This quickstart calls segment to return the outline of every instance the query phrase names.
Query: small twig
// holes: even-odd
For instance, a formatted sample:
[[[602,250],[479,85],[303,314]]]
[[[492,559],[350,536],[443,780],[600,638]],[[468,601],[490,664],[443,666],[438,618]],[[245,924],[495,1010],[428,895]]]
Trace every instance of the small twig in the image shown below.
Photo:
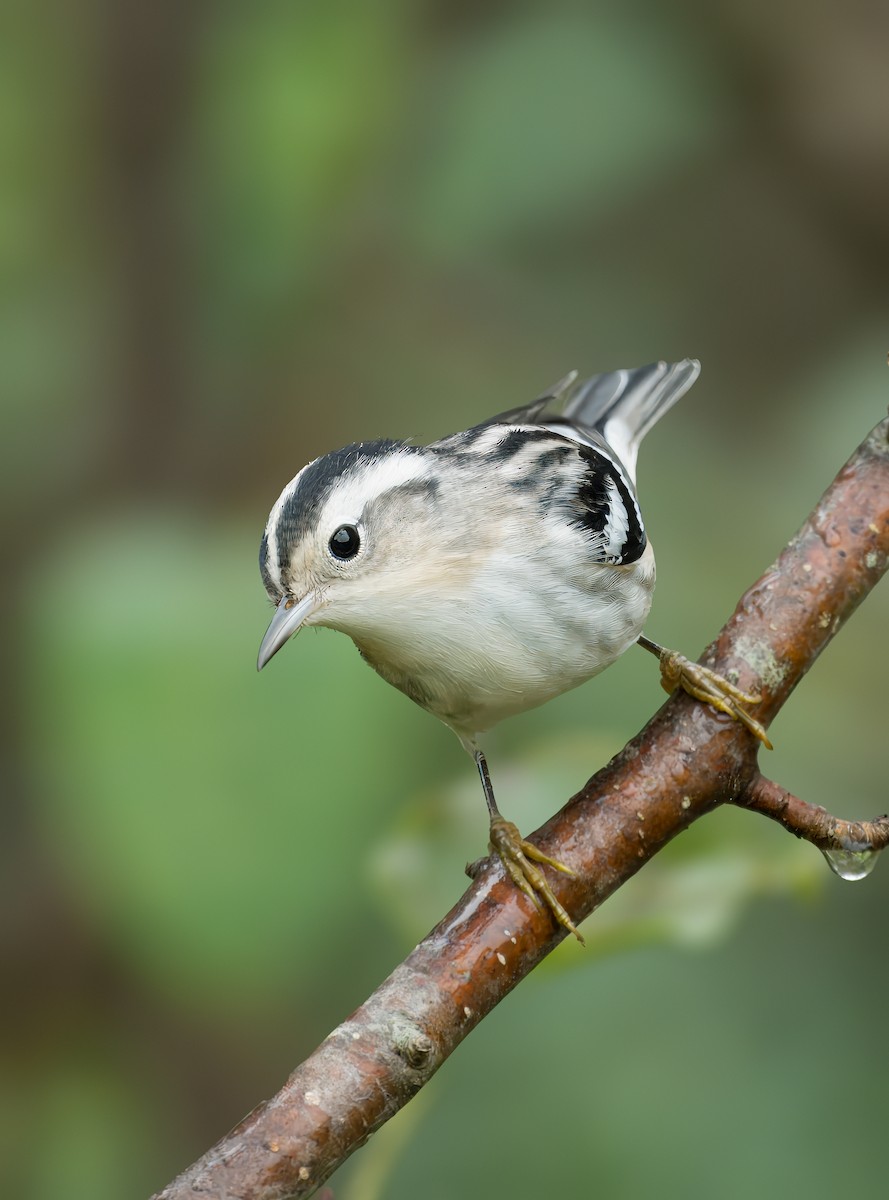
[[[760,813],[780,823],[784,828],[798,837],[807,840],[823,851],[834,850],[858,853],[883,850],[889,843],[889,815],[884,814],[869,821],[850,821],[833,816],[822,807],[812,805],[800,799],[770,780],[760,775],[755,778],[744,792],[734,798],[733,803]]]
[[[366,1002],[301,1065],[274,1098],[259,1108],[158,1195],[158,1200],[273,1200],[309,1196],[343,1161],[422,1087],[466,1035],[566,934],[506,879],[500,866],[487,863],[459,903]],[[631,743],[533,837],[543,852],[572,868],[575,877],[553,876],[553,889],[574,920],[581,921],[692,821],[723,803],[741,803],[781,820],[792,831],[830,849],[847,837],[864,833],[868,849],[885,836],[883,821],[856,824],[822,816],[760,777],[757,764],[758,743],[742,725],[677,692]],[[815,659],[886,570],[889,553],[889,422],[883,421],[858,448],[779,559],[746,594],[702,662],[744,690],[762,694],[755,714],[766,728]]]

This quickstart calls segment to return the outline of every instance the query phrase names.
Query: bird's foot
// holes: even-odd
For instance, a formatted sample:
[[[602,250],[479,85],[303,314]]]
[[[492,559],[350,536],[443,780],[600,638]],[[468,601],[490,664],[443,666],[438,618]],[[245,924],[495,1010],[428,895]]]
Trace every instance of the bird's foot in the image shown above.
[[[490,848],[500,859],[506,871],[516,886],[540,909],[547,907],[560,925],[575,936],[581,944],[585,944],[584,939],[562,905],[552,891],[543,873],[536,864],[544,864],[566,875],[574,876],[574,872],[563,864],[545,855],[533,844],[523,839],[515,824],[497,815],[490,823]]]
[[[659,648],[662,687],[671,694],[678,686],[694,698],[713,707],[743,724],[767,749],[774,749],[765,729],[747,710],[745,706],[760,703],[761,696],[743,692],[721,675],[685,657],[677,652]]]

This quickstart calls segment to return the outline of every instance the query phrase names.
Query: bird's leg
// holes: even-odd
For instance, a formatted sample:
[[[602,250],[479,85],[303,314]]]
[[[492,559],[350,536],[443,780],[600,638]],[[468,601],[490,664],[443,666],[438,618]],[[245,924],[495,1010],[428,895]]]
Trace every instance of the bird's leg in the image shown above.
[[[661,684],[669,694],[679,686],[694,698],[713,707],[740,722],[769,749],[773,747],[763,726],[751,716],[744,706],[761,702],[761,696],[746,693],[737,688],[721,675],[692,661],[679,653],[665,648],[641,634],[637,640],[639,645],[659,658],[661,671]]]
[[[584,939],[563,907],[553,893],[543,873],[536,864],[545,864],[567,875],[574,875],[570,868],[545,855],[533,844],[523,839],[516,825],[503,817],[497,806],[485,757],[482,751],[472,743],[464,742],[465,747],[472,755],[478,769],[490,818],[490,848],[500,859],[506,871],[516,886],[540,909],[547,905],[557,922],[584,944]]]

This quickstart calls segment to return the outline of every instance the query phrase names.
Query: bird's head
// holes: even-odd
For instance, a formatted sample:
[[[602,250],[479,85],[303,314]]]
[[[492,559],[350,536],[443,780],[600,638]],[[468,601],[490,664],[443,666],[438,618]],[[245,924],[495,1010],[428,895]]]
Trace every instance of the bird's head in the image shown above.
[[[259,670],[304,625],[326,625],[358,637],[392,621],[393,602],[417,585],[428,555],[417,554],[417,547],[433,545],[438,486],[431,474],[430,456],[424,449],[393,441],[357,443],[319,458],[304,468],[284,489],[270,513],[260,548],[260,568],[264,584],[277,608],[259,650]]]

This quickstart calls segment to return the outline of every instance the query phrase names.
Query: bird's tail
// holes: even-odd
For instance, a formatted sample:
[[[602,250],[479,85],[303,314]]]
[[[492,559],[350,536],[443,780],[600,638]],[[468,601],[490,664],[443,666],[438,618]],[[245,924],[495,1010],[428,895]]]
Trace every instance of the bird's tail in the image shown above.
[[[566,401],[561,417],[573,423],[597,430],[617,453],[634,478],[638,448],[645,435],[668,410],[694,383],[700,372],[700,362],[694,359],[685,359],[672,365],[662,361],[633,369],[625,369],[597,375],[582,383]]]

